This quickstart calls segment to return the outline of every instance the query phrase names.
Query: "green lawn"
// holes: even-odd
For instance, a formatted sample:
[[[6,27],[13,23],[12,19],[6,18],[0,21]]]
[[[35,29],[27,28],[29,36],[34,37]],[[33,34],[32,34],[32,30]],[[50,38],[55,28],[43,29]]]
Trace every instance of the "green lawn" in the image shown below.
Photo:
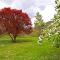
[[[43,41],[42,45],[38,45],[37,42],[38,38],[36,37],[28,37],[30,36],[26,37],[28,36],[24,37],[17,37],[17,42],[16,43],[12,43],[10,37],[6,35],[4,36],[0,36],[0,60],[60,60],[60,48],[58,48],[52,47],[51,43],[46,41],[47,40]]]

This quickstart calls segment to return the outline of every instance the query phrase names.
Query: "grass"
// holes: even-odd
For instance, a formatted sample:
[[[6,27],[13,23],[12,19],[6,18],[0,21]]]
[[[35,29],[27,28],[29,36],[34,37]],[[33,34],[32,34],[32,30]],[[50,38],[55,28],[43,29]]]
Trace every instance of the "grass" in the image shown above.
[[[52,47],[51,43],[46,40],[43,41],[42,45],[37,44],[38,37],[34,37],[28,36],[23,37],[21,36],[22,37],[18,36],[17,38],[17,42],[16,43],[12,43],[10,37],[6,35],[2,36],[0,36],[0,60],[60,60],[60,48],[58,48]]]

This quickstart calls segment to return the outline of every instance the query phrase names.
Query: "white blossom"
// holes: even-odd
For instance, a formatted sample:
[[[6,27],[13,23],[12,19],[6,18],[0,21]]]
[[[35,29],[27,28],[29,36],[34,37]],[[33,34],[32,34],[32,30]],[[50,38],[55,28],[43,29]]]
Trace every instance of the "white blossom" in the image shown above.
[[[37,43],[41,45],[42,43],[42,39],[39,35]]]

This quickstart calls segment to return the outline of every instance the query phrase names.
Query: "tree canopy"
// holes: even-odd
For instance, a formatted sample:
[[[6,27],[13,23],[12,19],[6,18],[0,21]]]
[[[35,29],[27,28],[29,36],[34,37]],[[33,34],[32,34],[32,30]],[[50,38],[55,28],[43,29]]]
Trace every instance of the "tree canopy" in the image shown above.
[[[26,13],[22,12],[22,10],[13,9],[9,8],[2,8],[4,9],[0,9],[0,29],[2,33],[3,33],[7,32],[11,37],[13,41],[15,40],[17,35],[23,33],[23,32],[27,34],[31,33],[32,31],[32,26],[31,21],[29,17]]]

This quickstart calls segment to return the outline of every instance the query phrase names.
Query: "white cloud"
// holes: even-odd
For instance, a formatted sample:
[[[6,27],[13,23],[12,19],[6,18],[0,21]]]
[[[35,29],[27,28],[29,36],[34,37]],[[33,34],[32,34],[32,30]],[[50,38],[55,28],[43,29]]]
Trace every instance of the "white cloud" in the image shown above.
[[[0,1],[0,9],[4,7],[6,5]]]
[[[47,5],[45,9],[42,13],[43,18],[45,22],[50,21],[50,19],[52,19],[54,15],[55,11],[55,10],[54,6],[50,5]]]
[[[10,6],[12,8],[20,9],[21,8],[22,10],[22,3],[20,3],[20,2],[15,0]]]
[[[40,9],[40,8],[33,6],[32,6],[30,7],[26,9],[25,8],[25,12],[27,12],[31,18],[35,16],[37,12],[43,13],[42,12]]]
[[[5,7],[9,7],[9,5],[6,5],[0,1],[0,9],[4,8]]]
[[[32,27],[36,26],[34,24],[34,23],[36,19],[34,16],[31,20],[32,22]]]
[[[2,2],[5,4],[10,5],[12,4],[14,0],[0,0]]]

